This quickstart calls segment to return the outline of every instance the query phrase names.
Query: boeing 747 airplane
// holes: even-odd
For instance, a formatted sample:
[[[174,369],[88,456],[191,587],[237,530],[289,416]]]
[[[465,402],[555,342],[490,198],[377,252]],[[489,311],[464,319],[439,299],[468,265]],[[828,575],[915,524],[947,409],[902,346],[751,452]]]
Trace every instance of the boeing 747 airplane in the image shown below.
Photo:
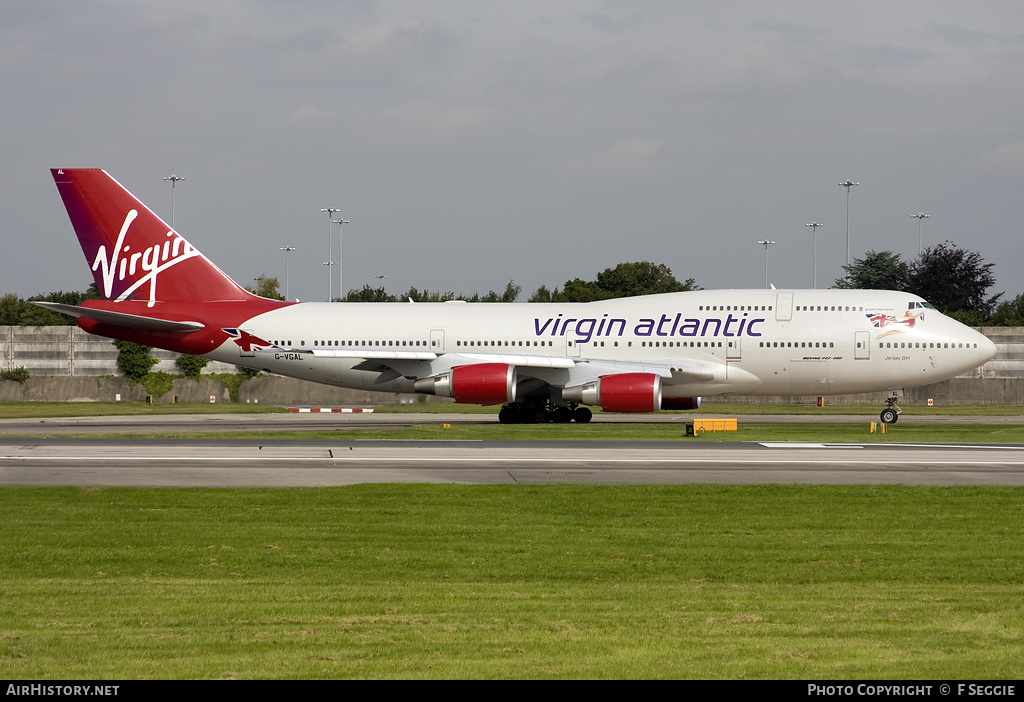
[[[55,169],[51,171],[103,299],[76,305],[36,303],[74,317],[86,332],[336,386],[390,392],[435,394],[460,402],[502,406],[498,417],[503,423],[590,421],[590,405],[614,413],[699,408],[701,397],[728,395],[822,395],[899,390],[947,380],[991,360],[996,348],[988,338],[942,314],[920,297],[903,292],[859,290],[712,290],[643,296],[588,303],[516,304],[480,303],[300,303],[265,299],[245,291],[109,175],[98,169]],[[880,419],[895,423],[899,414],[893,391]]]

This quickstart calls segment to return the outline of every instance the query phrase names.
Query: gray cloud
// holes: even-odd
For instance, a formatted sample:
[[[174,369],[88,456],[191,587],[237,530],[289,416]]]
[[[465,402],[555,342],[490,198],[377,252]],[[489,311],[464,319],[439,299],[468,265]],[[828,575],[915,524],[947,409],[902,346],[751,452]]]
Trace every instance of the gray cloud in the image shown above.
[[[568,2],[497,5],[441,1],[251,3],[63,2],[0,2],[0,145],[6,158],[0,176],[1,291],[23,294],[84,287],[90,278],[46,169],[58,166],[101,166],[169,219],[170,192],[162,177],[174,172],[187,178],[177,189],[176,225],[188,238],[243,284],[261,273],[283,275],[282,245],[293,245],[291,287],[304,300],[326,296],[327,223],[319,208],[341,206],[345,217],[344,287],[359,287],[383,272],[393,293],[411,286],[471,292],[500,287],[512,277],[530,291],[628,260],[654,259],[708,287],[758,287],[763,281],[763,251],[755,241],[771,237],[770,276],[779,287],[810,285],[810,220],[826,222],[818,234],[818,280],[832,281],[845,261],[845,191],[835,184],[848,178],[862,182],[850,195],[854,256],[875,248],[916,255],[917,227],[909,214],[929,211],[925,242],[956,241],[995,262],[1000,289],[1017,295],[1024,261],[1014,217],[1024,174],[1021,130],[1024,17],[1007,3],[857,3]]]

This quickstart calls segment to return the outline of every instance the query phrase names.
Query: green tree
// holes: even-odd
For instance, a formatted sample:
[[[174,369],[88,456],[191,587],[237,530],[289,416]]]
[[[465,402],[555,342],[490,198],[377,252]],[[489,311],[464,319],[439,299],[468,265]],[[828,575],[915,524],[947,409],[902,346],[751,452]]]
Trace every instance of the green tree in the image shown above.
[[[343,300],[347,302],[394,302],[398,300],[395,297],[387,294],[384,287],[374,288],[370,285],[366,283],[361,290],[351,289]]]
[[[457,299],[455,293],[450,291],[444,293],[425,290],[421,291],[411,286],[408,291],[398,297],[398,301],[403,301],[411,300],[415,302],[444,302]]]
[[[1024,294],[1020,294],[1012,301],[1003,301],[998,304],[987,324],[994,326],[1024,326]]]
[[[995,277],[992,271],[994,264],[984,262],[980,254],[962,249],[948,241],[925,249],[909,267],[907,290],[924,298],[940,310],[948,314],[959,313],[972,313],[968,319],[983,321],[991,316],[1002,294],[989,295],[989,290],[995,283]]]
[[[467,298],[459,297],[470,302],[509,303],[515,302],[522,290],[521,286],[515,285],[511,279],[504,290],[501,294],[491,289],[487,294],[482,296],[476,293],[472,296]]]
[[[562,287],[561,291],[555,290],[552,296],[552,302],[589,302],[607,298],[604,293],[597,285],[595,281],[585,281],[577,277],[566,282]]]
[[[113,340],[112,342],[119,350],[117,362],[118,367],[131,382],[141,382],[149,372],[151,367],[159,361],[150,355],[151,348],[137,343],[119,340]]]
[[[668,266],[644,261],[639,262],[623,263],[598,273],[594,281],[586,281],[578,277],[568,281],[560,289],[556,287],[552,292],[544,284],[530,297],[529,302],[587,302],[615,298],[675,292],[681,292],[701,289],[692,277],[682,282],[675,278]]]
[[[834,287],[844,289],[869,289],[907,291],[909,271],[908,265],[900,259],[900,255],[889,251],[868,251],[864,258],[854,260],[852,264],[843,266],[846,276],[835,281]]]
[[[532,302],[549,303],[553,301],[553,295],[559,293],[556,286],[554,293],[542,284],[528,300],[528,302]]]
[[[23,326],[67,326],[75,324],[75,318],[35,305],[24,303],[18,323]],[[27,302],[40,301],[61,303],[69,305],[80,306],[84,301],[95,298],[89,292],[69,291],[59,291],[35,296],[28,298]]]
[[[274,300],[284,300],[284,296],[279,292],[279,281],[277,277],[271,277],[263,274],[254,280],[254,285],[245,288],[250,292],[261,297]]]
[[[501,296],[499,301],[505,303],[513,303],[517,300],[522,291],[522,286],[514,284],[514,281],[510,280]]]
[[[614,298],[687,291],[699,289],[692,278],[684,282],[678,281],[672,273],[669,267],[664,264],[656,264],[646,261],[627,263],[621,263],[598,274],[595,281],[598,288],[609,298]]]
[[[198,381],[201,377],[202,369],[209,363],[209,359],[199,356],[181,354],[175,361],[175,363],[185,377]]]
[[[21,316],[24,310],[25,304],[17,295],[10,293],[0,297],[0,325],[7,326],[12,326],[20,324]]]

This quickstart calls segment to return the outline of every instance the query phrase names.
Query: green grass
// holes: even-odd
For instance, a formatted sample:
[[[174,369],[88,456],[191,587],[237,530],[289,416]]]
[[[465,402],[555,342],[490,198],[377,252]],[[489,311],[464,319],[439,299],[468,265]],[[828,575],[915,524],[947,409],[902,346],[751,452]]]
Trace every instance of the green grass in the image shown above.
[[[1013,488],[786,486],[481,486],[364,485],[343,488],[274,490],[5,488],[0,491],[0,588],[0,672],[8,679],[83,678],[628,678],[995,679],[1020,677],[1024,643],[1024,490]]]
[[[287,411],[284,407],[271,405],[223,403],[163,404],[152,404],[140,402],[1,402],[0,407],[0,419],[98,416],[188,414],[282,413]]]
[[[172,439],[195,441],[223,439],[282,440],[330,440],[339,441],[400,439],[405,440],[492,441],[682,441],[686,442],[771,441],[881,443],[981,443],[1024,444],[1024,425],[951,424],[947,425],[914,425],[911,420],[904,420],[898,426],[889,425],[885,433],[870,433],[868,420],[861,424],[744,424],[741,418],[738,432],[701,434],[694,437],[686,437],[684,424],[644,423],[569,425],[500,425],[496,421],[478,422],[463,420],[450,422],[450,428],[444,428],[441,422],[393,427],[378,427],[362,424],[347,424],[340,418],[337,423],[327,425],[317,424],[308,429],[177,433],[132,433],[132,437]],[[62,437],[94,438],[113,438],[126,436],[122,434],[58,434]],[[34,432],[32,436],[46,436],[45,432]]]

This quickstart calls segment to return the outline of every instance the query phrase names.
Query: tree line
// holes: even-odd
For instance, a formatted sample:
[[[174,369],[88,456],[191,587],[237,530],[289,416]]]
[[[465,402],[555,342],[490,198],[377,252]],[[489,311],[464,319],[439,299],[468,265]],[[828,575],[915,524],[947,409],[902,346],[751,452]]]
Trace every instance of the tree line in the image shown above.
[[[620,263],[597,274],[594,280],[587,281],[578,277],[567,281],[560,287],[552,289],[543,284],[528,298],[526,302],[588,302],[614,298],[702,289],[692,277],[682,282],[677,280],[668,266],[645,261]],[[488,303],[510,303],[519,301],[523,287],[510,280],[501,292],[491,290],[484,294],[474,293],[468,296],[462,293],[422,290],[412,287],[400,294],[389,294],[383,286],[364,285],[361,289],[352,289],[343,297],[334,301],[357,302],[445,302],[455,300]],[[279,290],[279,280],[275,277],[260,276],[249,289],[253,293],[272,299],[284,299]]]

